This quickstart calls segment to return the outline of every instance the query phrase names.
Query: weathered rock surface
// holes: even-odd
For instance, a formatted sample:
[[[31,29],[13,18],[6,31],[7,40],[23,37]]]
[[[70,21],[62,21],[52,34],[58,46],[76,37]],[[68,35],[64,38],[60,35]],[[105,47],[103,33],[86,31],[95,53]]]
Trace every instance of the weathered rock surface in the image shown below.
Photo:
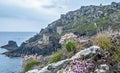
[[[48,45],[44,44],[41,44],[34,42],[29,43],[23,42],[20,47],[17,48],[19,49],[15,49],[4,53],[2,53],[8,56],[16,57],[28,55],[43,55],[43,56],[52,54],[53,51],[56,51],[56,48],[60,48],[61,44],[60,46],[58,39],[52,38],[50,38],[51,43],[47,44]]]
[[[0,47],[8,50],[14,50],[18,48],[17,43],[16,42],[11,40],[12,41],[8,41],[8,44],[3,46]]]
[[[64,69],[72,60],[78,59],[82,59],[83,57],[87,59],[88,57],[88,59],[92,57],[93,57],[94,54],[101,53],[102,51],[102,49],[100,47],[96,46],[92,46],[88,48],[87,48],[83,50],[82,50],[73,56],[72,58],[63,60],[56,63],[49,64],[49,65],[45,67],[40,70],[32,70],[25,73],[58,73],[56,72],[62,68]],[[89,58],[88,56],[89,54]]]
[[[100,69],[96,69],[95,72],[96,73],[110,73],[109,70],[109,66],[105,64],[101,64],[100,67]]]

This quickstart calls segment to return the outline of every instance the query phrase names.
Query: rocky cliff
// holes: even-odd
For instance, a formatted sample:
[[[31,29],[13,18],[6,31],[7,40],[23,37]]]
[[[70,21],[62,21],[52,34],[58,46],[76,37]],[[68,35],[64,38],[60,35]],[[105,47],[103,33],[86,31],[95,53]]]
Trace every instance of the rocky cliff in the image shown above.
[[[100,31],[106,29],[110,26],[113,30],[117,30],[118,31],[120,27],[120,2],[118,3],[113,2],[109,5],[104,5],[100,4],[99,6],[92,5],[88,6],[81,6],[81,8],[74,11],[71,11],[65,14],[62,14],[60,18],[60,19],[57,20],[48,25],[45,29],[41,29],[41,31],[37,34],[25,42],[23,42],[19,48],[8,52],[3,53],[9,56],[19,56],[33,54],[43,55],[47,55],[52,54],[52,52],[56,51],[60,46],[59,42],[60,36],[64,35],[66,33],[72,32],[79,36],[85,36],[83,35],[90,36],[96,34],[97,31]],[[63,27],[60,29],[56,29],[59,27]],[[61,30],[61,33],[57,31]]]
[[[11,40],[12,41],[8,41],[8,44],[3,46],[0,47],[3,48],[4,48],[8,50],[13,50],[18,49],[18,46],[16,42]]]

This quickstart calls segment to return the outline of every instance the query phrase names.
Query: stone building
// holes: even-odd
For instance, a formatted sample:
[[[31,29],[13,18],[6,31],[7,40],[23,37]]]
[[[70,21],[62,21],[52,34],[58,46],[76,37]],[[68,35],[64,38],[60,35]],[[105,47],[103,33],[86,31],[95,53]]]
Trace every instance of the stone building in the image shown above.
[[[63,27],[62,26],[58,26],[57,29],[57,33],[59,34],[63,33],[62,32]]]
[[[43,34],[43,43],[48,44],[49,42],[49,36],[45,34]]]

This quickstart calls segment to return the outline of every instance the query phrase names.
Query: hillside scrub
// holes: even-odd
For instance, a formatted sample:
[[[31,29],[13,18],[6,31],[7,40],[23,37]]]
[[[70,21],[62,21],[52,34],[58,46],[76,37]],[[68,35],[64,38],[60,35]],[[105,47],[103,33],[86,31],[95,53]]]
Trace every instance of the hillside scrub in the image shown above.
[[[111,38],[111,40],[113,48],[112,54],[113,52],[112,59],[118,62],[120,62],[120,34],[116,34],[118,35],[113,35]]]
[[[64,50],[59,50],[59,51],[54,53],[51,58],[50,60],[50,64],[51,63],[57,62],[61,60],[63,56]]]
[[[107,51],[111,49],[112,45],[111,41],[110,40],[110,36],[106,34],[99,32],[101,33],[99,33],[94,37],[93,37],[92,41],[94,45],[98,45],[99,46],[105,50]]]
[[[114,36],[112,35],[114,34],[108,33],[99,33],[93,37],[91,38],[93,39],[89,38],[91,39],[93,44],[100,46],[103,50],[99,51],[102,53],[98,53],[91,55],[87,55],[85,59],[85,57],[83,58],[74,60],[68,64],[67,65],[65,68],[61,68],[57,70],[59,71],[56,73],[77,73],[75,72],[80,73],[85,73],[94,72],[98,70],[96,69],[101,70],[103,69],[99,69],[99,67],[102,65],[107,65],[105,66],[113,69],[117,71],[119,71],[119,69],[116,65],[120,63],[120,47],[119,42],[120,44],[120,39],[119,37],[120,35]],[[49,55],[48,64],[53,63],[60,62],[62,60],[68,59],[72,57],[72,55],[73,57],[75,53],[72,52],[75,50],[71,50],[71,49],[76,47],[77,45],[77,43],[75,47],[70,47],[74,45],[71,45],[71,42],[68,46],[69,47],[64,47],[65,46],[67,46],[66,43],[64,45],[64,42],[67,42],[67,43],[72,41],[70,40],[72,39],[62,39],[65,40],[61,42],[63,46],[63,47],[63,48],[60,50],[59,50],[51,55],[50,57]],[[103,70],[106,71],[106,73],[111,73],[107,71],[109,70]],[[86,52],[89,52],[94,50],[92,50],[88,51],[87,49]],[[69,50],[65,49],[68,48],[69,48]],[[72,40],[73,42],[73,37]],[[116,68],[113,67],[115,66]],[[116,35],[115,33],[114,35]],[[45,68],[45,65],[44,66]]]
[[[110,33],[108,35],[108,31],[107,33],[105,32],[106,33],[101,33],[101,32],[96,35],[97,36],[92,37],[92,43],[95,45],[97,45],[101,47],[101,49],[102,47],[104,51],[108,51],[111,55],[111,59],[115,61],[120,62],[120,34],[118,33],[119,34],[115,34],[116,32]],[[113,33],[114,33],[114,34],[113,34]]]
[[[101,61],[103,62],[101,63],[109,64],[113,63],[116,64],[120,63],[120,39],[119,37],[120,35],[115,36],[117,35],[116,34],[112,35],[114,34],[104,32],[104,33],[102,32],[100,32],[94,36],[90,38],[89,39],[93,42],[89,42],[93,45],[97,45],[101,47],[103,49],[101,54],[97,54],[92,57],[95,57],[90,59],[94,61],[95,61],[95,65],[99,65],[102,64],[98,62]],[[77,50],[78,52],[77,46],[80,44],[78,44],[78,40],[79,41],[77,36],[72,33],[68,34],[65,34],[65,36],[62,36],[59,43],[62,45],[62,49],[57,51],[57,52],[54,53],[46,59],[48,61],[47,65],[51,63],[55,63],[62,60],[71,58],[75,53],[76,52],[73,52]],[[87,63],[90,61],[88,61],[84,59],[85,60],[77,60],[73,61],[69,64],[67,65],[69,66],[64,69],[62,69],[61,68],[60,73],[68,73],[69,71],[75,73],[72,71],[75,71],[79,73],[86,73],[87,70],[88,72],[90,68],[92,72],[91,66],[93,69],[94,65],[91,61],[91,63]],[[28,65],[28,67],[30,70],[30,67],[29,66],[32,66],[30,65]],[[80,64],[75,64],[75,63],[79,63]],[[82,43],[80,45],[83,46]],[[86,65],[85,67],[83,66]],[[89,57],[88,55],[87,57]],[[86,67],[87,65],[87,69]],[[71,35],[73,36],[70,36]],[[80,49],[79,50],[80,52]],[[115,62],[117,63],[114,63]],[[76,68],[77,67],[79,68]]]

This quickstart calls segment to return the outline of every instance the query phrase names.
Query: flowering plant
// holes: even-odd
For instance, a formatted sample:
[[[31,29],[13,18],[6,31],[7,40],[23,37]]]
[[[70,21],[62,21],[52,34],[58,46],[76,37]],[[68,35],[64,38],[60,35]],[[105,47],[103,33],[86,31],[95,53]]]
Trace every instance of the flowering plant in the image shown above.
[[[68,33],[70,34],[64,34],[66,35],[62,36],[59,42],[61,44],[63,44],[68,41],[72,40],[76,40],[77,38],[77,36],[72,33]]]
[[[76,46],[77,43],[76,40],[77,42],[77,36],[72,33],[68,33],[70,34],[64,34],[66,35],[62,36],[59,42],[61,45],[62,43],[63,48],[64,48],[68,49],[66,50],[70,52],[71,51],[75,51],[76,49],[77,44]]]
[[[89,70],[94,68],[95,67],[93,62],[91,61],[93,60],[81,61],[75,60],[73,61],[72,61],[68,67],[62,72],[65,73],[90,73]]]

